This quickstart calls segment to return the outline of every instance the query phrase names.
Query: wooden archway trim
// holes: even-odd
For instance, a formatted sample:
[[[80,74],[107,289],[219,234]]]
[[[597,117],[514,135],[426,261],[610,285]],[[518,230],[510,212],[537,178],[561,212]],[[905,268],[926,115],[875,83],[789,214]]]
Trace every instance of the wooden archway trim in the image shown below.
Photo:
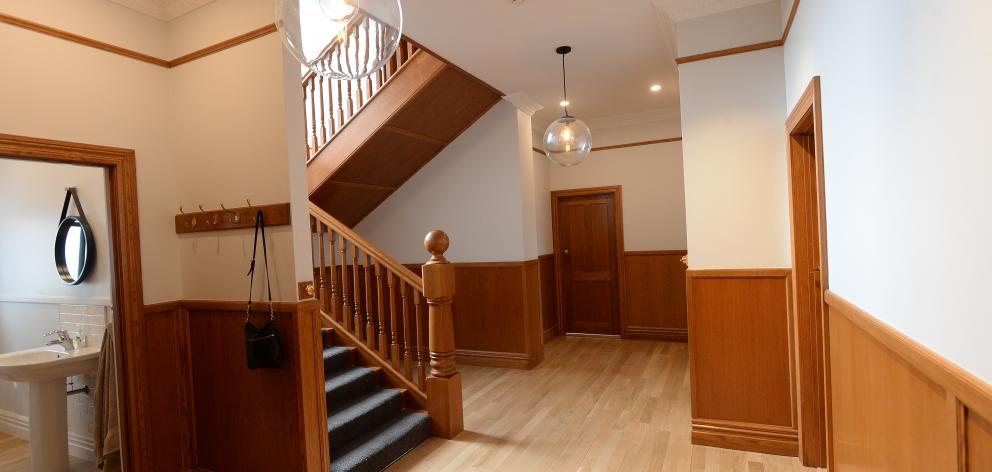
[[[146,432],[144,426],[141,398],[141,390],[147,387],[142,366],[144,332],[143,309],[143,291],[139,234],[135,154],[134,150],[4,134],[0,134],[0,158],[8,158],[101,167],[108,171],[107,192],[110,209],[114,316],[114,332],[116,344],[120,346],[115,352],[119,373],[118,388],[122,459],[126,470],[147,470],[151,467],[144,458]]]

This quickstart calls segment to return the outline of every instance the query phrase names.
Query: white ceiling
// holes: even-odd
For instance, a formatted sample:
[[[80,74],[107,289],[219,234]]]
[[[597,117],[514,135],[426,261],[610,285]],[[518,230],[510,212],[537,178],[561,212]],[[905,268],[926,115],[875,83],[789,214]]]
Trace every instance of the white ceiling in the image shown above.
[[[459,66],[507,94],[525,93],[545,107],[535,114],[534,127],[540,129],[561,114],[561,63],[554,50],[560,44],[574,47],[567,59],[569,112],[586,121],[621,115],[648,113],[653,110],[661,114],[676,114],[679,101],[674,22],[775,0],[402,0],[405,18],[405,33]],[[650,93],[649,85],[659,83],[664,87],[660,93]]]
[[[109,0],[113,2],[159,19],[165,21],[169,21],[216,0]]]

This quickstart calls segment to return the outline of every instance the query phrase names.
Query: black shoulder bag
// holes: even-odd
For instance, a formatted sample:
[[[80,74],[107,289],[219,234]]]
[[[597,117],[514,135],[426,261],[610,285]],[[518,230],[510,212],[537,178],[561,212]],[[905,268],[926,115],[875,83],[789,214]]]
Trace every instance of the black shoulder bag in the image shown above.
[[[267,254],[263,212],[259,210],[256,215],[255,236],[252,259],[248,274],[250,278],[249,292],[245,324],[245,342],[247,365],[249,369],[272,368],[277,368],[281,367],[283,357],[281,343],[274,314],[267,261]],[[252,294],[259,230],[262,235],[263,257],[265,268],[265,279],[267,288],[269,307],[269,321],[259,329],[251,323],[252,305]]]

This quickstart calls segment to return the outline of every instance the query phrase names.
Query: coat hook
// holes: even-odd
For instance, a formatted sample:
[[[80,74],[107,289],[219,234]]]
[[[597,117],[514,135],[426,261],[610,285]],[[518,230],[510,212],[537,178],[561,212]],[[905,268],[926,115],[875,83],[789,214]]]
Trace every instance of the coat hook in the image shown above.
[[[180,213],[184,215],[185,215],[185,213],[182,205],[180,205],[179,208]]]
[[[220,203],[220,207],[225,211],[231,214],[231,221],[234,223],[239,223],[241,222],[241,218],[240,213],[230,210],[225,207],[223,203]]]
[[[202,205],[199,204],[197,205],[200,211],[202,212],[206,212],[202,206]]]
[[[252,206],[252,202],[251,204],[250,198],[246,198],[246,202],[249,208],[253,207]]]

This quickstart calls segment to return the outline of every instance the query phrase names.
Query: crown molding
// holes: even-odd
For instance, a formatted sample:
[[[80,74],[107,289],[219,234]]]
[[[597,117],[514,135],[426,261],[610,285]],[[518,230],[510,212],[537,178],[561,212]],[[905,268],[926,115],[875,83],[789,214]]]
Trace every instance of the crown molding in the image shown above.
[[[655,123],[681,119],[681,112],[678,106],[670,107],[631,113],[606,116],[587,119],[585,121],[591,129],[604,129],[637,125],[648,123]]]
[[[699,0],[689,1],[679,0],[673,3],[668,2],[662,7],[666,14],[676,23],[695,18],[702,17],[765,3],[774,0]]]
[[[525,93],[519,92],[504,96],[502,98],[513,105],[519,110],[523,112],[529,116],[533,116],[538,111],[544,108],[542,104]]]
[[[163,21],[170,21],[205,5],[211,3],[216,0],[108,0],[114,3],[139,12]]]

